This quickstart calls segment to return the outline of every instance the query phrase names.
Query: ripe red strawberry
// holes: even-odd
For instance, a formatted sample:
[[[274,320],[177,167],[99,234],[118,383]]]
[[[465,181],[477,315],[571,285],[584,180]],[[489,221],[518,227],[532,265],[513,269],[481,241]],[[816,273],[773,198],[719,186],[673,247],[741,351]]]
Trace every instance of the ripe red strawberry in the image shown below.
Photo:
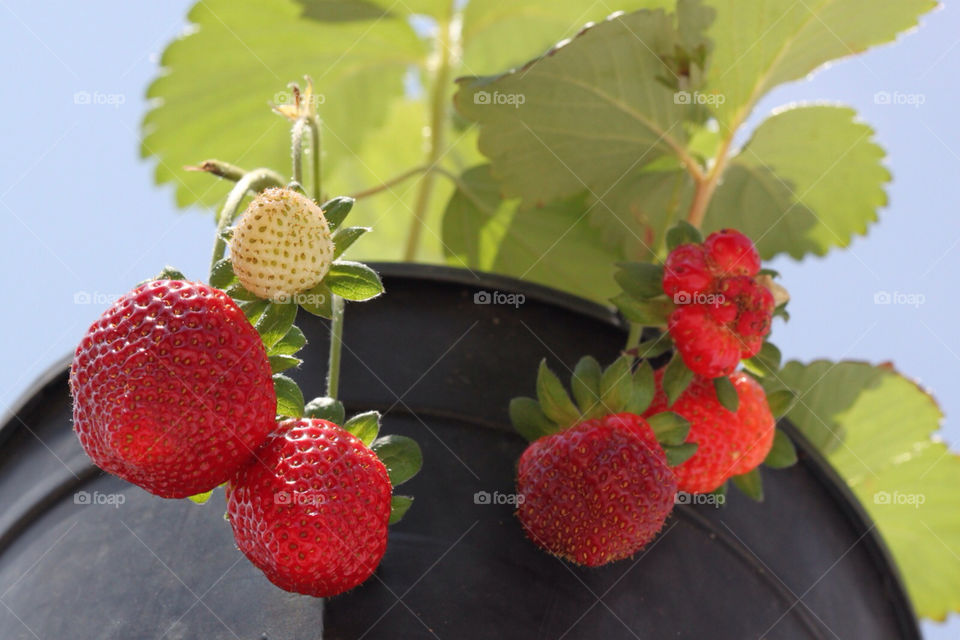
[[[283,589],[317,597],[328,597],[342,593],[364,582],[376,569],[386,549],[392,487],[386,469],[375,453],[359,439],[333,423],[318,419],[292,419],[284,421],[258,452],[255,460],[236,475],[227,486],[228,514],[238,547],[273,583]]]
[[[701,244],[682,245],[673,250],[666,260],[663,278],[663,290],[677,306],[668,319],[668,329],[684,362],[695,373],[708,378],[732,374],[741,359],[751,357],[757,353],[770,329],[775,302],[769,290],[757,283],[756,276],[760,267],[759,256],[750,239],[735,230],[722,230],[712,234]]]
[[[269,362],[259,335],[229,296],[204,284],[175,280],[158,280],[141,285],[122,297],[93,324],[77,347],[69,379],[74,400],[74,428],[85,451],[99,467],[162,497],[181,498],[209,491],[233,475],[275,426],[276,401]]]
[[[674,468],[680,490],[690,493],[707,493],[715,490],[730,478],[750,471],[763,462],[770,450],[775,433],[775,421],[767,403],[763,389],[754,379],[739,371],[729,377],[735,388],[739,399],[738,411],[734,412],[728,410],[718,401],[712,380],[697,376],[669,408],[691,422],[687,442],[695,442],[699,445],[695,454],[686,461]],[[667,410],[667,399],[661,385],[664,370],[657,370],[655,374],[657,392],[652,403],[643,416],[648,416]]]
[[[637,415],[622,413],[584,422],[558,433],[540,438],[531,444],[520,458],[516,490],[522,499],[518,507],[518,516],[528,535],[535,543],[552,553],[578,564],[597,566],[631,556],[652,540],[661,529],[674,504],[677,482],[648,423]]]

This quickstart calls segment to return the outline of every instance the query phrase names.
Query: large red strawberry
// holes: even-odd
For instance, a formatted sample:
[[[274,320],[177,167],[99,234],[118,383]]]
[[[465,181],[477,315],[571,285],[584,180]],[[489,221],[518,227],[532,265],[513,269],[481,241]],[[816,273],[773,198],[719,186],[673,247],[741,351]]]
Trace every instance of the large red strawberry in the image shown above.
[[[74,401],[74,426],[84,450],[98,466],[159,496],[178,499],[211,490],[234,474],[275,426],[276,401],[269,362],[259,335],[229,296],[204,284],[175,280],[158,280],[141,285],[119,299],[90,328],[78,346],[71,369],[70,383]]]
[[[666,259],[662,284],[664,291],[677,306],[668,319],[668,329],[680,354],[688,368],[701,376],[712,378],[731,374],[741,359],[751,357],[757,353],[769,331],[775,304],[773,294],[755,280],[760,268],[760,258],[751,240],[738,231],[726,229],[712,233],[702,244],[686,244],[673,249]]]
[[[692,457],[674,468],[680,490],[691,493],[708,493],[718,488],[731,477],[749,472],[763,462],[771,448],[775,433],[775,421],[767,403],[763,389],[754,379],[741,372],[728,376],[735,388],[739,399],[737,411],[733,412],[725,408],[718,399],[712,380],[696,376],[686,389],[669,408],[689,421],[690,430],[686,441],[699,444]],[[648,416],[667,410],[667,397],[662,388],[663,369],[654,373],[658,391],[644,415]]]
[[[623,413],[583,422],[565,430],[536,440],[526,449],[519,462],[517,482],[519,501],[518,516],[528,535],[534,542],[548,551],[578,564],[596,566],[631,556],[652,540],[661,529],[674,504],[678,484],[650,427],[644,419],[632,414]]]
[[[276,585],[286,590],[318,597],[329,597],[349,590],[366,580],[376,568],[385,552],[391,508],[391,483],[383,463],[362,441],[333,423],[317,419],[291,419],[280,423],[278,430],[270,436],[251,464],[240,471],[227,487],[228,513],[238,547]]]

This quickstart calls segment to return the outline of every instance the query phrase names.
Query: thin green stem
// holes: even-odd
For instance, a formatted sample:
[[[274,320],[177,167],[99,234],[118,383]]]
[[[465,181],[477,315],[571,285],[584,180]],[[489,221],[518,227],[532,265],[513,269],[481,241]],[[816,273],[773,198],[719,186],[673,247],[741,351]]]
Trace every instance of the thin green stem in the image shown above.
[[[415,175],[432,170],[428,165],[422,165],[408,170],[390,179],[379,185],[355,193],[350,196],[355,200],[375,195],[393,187],[401,183]]]
[[[195,171],[206,172],[219,177],[235,182],[239,181],[246,173],[244,169],[228,163],[214,159],[210,159],[196,166],[188,166],[183,168],[189,171]]]
[[[307,120],[307,125],[310,130],[311,137],[312,169],[312,189],[314,201],[320,204],[322,201],[322,180],[321,176],[322,164],[321,128],[319,118],[314,115]]]
[[[332,318],[330,328],[330,340],[329,361],[327,381],[327,396],[331,398],[337,398],[339,384],[341,356],[345,308],[344,299],[331,293]]]
[[[448,15],[437,23],[438,32],[437,47],[438,62],[432,80],[430,93],[431,115],[428,133],[428,148],[426,166],[433,168],[444,154],[444,139],[448,123],[447,96],[453,70],[453,59],[460,46],[455,17],[457,3],[450,1],[448,9]],[[421,179],[414,206],[410,229],[404,254],[404,260],[411,261],[415,259],[418,251],[425,218],[427,214],[435,181],[435,173],[427,170]]]
[[[219,214],[211,264],[211,271],[218,261],[224,257],[227,245],[225,237],[226,232],[239,212],[240,205],[248,192],[258,192],[269,187],[284,186],[285,180],[281,175],[269,169],[257,169],[246,173],[237,182],[231,190],[224,205]]]
[[[292,166],[291,177],[292,181],[302,185],[302,167],[303,137],[307,124],[306,118],[300,117],[294,124],[291,130],[291,152]]]
[[[625,348],[625,352],[631,350],[639,344],[643,330],[643,326],[635,323],[630,323],[629,328],[628,336]]]

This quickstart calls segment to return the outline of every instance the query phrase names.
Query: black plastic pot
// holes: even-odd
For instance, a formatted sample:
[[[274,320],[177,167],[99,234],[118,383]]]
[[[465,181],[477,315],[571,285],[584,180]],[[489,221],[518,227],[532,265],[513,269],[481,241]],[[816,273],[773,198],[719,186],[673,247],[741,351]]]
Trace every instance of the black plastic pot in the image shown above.
[[[915,639],[920,635],[898,575],[872,523],[828,466],[791,428],[799,447],[800,463],[789,470],[763,473],[768,501],[758,505],[731,491],[725,506],[679,505],[655,543],[635,558],[600,569],[579,569],[545,554],[528,542],[504,497],[512,493],[515,463],[525,444],[511,429],[505,412],[511,396],[532,393],[537,362],[546,355],[557,370],[569,368],[586,352],[610,362],[624,342],[624,329],[607,310],[575,298],[518,281],[448,269],[405,265],[380,265],[389,294],[377,301],[348,307],[342,380],[343,396],[350,412],[376,408],[386,413],[385,430],[415,436],[425,451],[425,470],[401,490],[417,497],[407,517],[391,530],[388,552],[375,577],[349,594],[326,601],[286,593],[272,586],[234,547],[220,494],[205,506],[156,498],[92,467],[71,430],[66,371],[62,365],[35,386],[0,430],[0,638],[55,640],[170,638],[314,639],[397,638],[590,638],[699,639],[798,638]],[[309,367],[296,375],[308,395],[321,393],[327,340],[323,321],[301,314],[300,324],[310,340],[305,357]]]

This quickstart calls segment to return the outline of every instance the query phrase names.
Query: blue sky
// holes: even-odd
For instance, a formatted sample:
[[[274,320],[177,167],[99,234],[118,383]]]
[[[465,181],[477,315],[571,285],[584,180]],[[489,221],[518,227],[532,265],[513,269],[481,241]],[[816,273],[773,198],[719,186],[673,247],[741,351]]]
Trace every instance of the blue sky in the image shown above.
[[[213,224],[205,211],[176,211],[171,190],[153,187],[151,164],[138,158],[138,126],[145,108],[144,89],[157,70],[157,54],[185,27],[186,0],[142,3],[104,1],[40,3],[23,0],[0,0],[0,58],[6,61],[0,124],[0,277],[9,305],[0,316],[4,368],[0,368],[0,410],[6,410],[38,374],[68,353],[109,300],[169,262],[197,278],[204,276]],[[777,327],[776,340],[788,357],[808,360],[822,357],[889,361],[935,393],[947,415],[942,437],[960,443],[960,396],[957,392],[960,344],[955,320],[960,314],[956,277],[960,272],[960,219],[955,188],[960,182],[960,128],[955,124],[960,96],[960,7],[953,5],[925,18],[921,29],[888,46],[821,71],[810,81],[781,88],[762,102],[753,122],[777,105],[814,99],[851,104],[877,131],[877,140],[887,149],[894,180],[889,189],[890,203],[866,238],[858,238],[848,250],[798,264],[788,259],[775,262],[792,294],[792,322]],[[874,295],[882,291],[914,296],[921,304],[875,305]],[[960,637],[960,621],[947,626],[925,626],[928,639]],[[893,95],[890,105],[874,99],[879,91]],[[90,104],[77,104],[77,94],[90,96]]]

